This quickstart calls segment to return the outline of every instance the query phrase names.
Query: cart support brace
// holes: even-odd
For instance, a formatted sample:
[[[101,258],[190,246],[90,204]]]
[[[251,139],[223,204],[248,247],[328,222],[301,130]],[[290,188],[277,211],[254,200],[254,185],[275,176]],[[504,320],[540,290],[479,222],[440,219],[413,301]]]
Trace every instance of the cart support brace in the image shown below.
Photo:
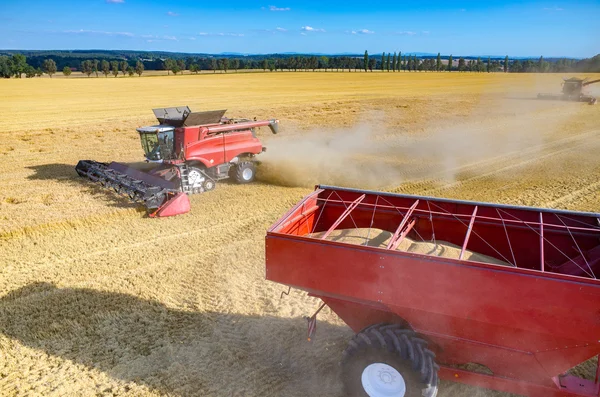
[[[478,208],[476,205],[472,214],[471,218],[465,238],[461,251],[459,258],[459,260],[462,260],[465,251],[470,237],[477,212]]]
[[[312,317],[306,318],[308,322],[308,333],[307,338],[309,342],[310,342],[313,335],[316,330],[316,319],[319,312],[325,307],[326,303],[324,301],[321,305],[313,315]]]
[[[416,200],[407,212],[401,222],[390,241],[388,244],[387,249],[395,250],[402,240],[407,233],[408,235],[408,230],[406,233],[402,233],[402,229],[403,229],[410,218],[416,207],[419,203],[419,200]],[[411,226],[409,229],[413,227]],[[414,221],[413,224],[414,226]]]
[[[333,224],[322,237],[323,240],[327,238],[332,231],[336,229],[336,228],[362,201],[366,196],[364,193],[363,195],[358,198],[353,202],[349,205],[339,218]]]
[[[544,230],[543,215],[540,211],[540,263],[540,268],[543,273],[545,271],[544,244]]]

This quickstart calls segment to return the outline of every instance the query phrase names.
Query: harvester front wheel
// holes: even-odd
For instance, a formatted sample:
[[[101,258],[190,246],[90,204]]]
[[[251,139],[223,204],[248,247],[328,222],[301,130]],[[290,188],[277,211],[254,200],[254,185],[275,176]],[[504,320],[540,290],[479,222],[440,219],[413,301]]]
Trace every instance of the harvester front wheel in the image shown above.
[[[359,397],[382,397],[386,396],[403,397],[436,397],[438,389],[438,377],[437,373],[439,366],[434,362],[435,354],[427,348],[427,342],[422,339],[413,331],[396,324],[376,324],[355,335],[344,352],[342,362],[342,375],[346,396]]]
[[[233,169],[233,176],[237,183],[244,184],[254,181],[256,173],[256,166],[254,162],[250,161],[242,161],[237,164]]]
[[[216,184],[213,180],[207,179],[206,179],[203,184],[204,191],[210,191],[215,189],[216,185]]]

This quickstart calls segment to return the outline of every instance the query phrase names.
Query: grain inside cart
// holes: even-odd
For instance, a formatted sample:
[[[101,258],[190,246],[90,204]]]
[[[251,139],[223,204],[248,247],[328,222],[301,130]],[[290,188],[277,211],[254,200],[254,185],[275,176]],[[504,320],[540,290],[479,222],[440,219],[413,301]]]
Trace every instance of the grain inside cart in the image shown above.
[[[597,368],[595,382],[567,374],[568,370],[600,353],[600,235],[600,214],[511,206],[384,193],[317,185],[315,190],[275,223],[266,234],[266,279],[306,291],[324,302],[356,332],[342,357],[342,373],[347,396],[436,396],[439,378],[530,396],[600,396]],[[368,236],[360,246],[356,240],[344,241],[339,230],[383,230],[389,237],[374,244]],[[444,257],[435,249],[428,253],[399,250],[407,239],[423,245],[459,247],[455,258]],[[309,338],[315,329],[316,314],[309,319]],[[494,261],[478,261],[476,255],[466,256],[467,251]]]

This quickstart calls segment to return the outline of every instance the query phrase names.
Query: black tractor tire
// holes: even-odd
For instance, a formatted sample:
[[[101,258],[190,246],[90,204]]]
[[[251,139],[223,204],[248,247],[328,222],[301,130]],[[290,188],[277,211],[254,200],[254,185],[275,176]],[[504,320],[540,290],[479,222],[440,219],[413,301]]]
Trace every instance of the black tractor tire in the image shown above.
[[[362,380],[363,373],[370,373],[366,369],[372,364],[385,364],[392,367],[400,374],[405,386],[405,393],[398,392],[398,397],[436,397],[438,390],[438,373],[439,367],[435,362],[435,354],[427,348],[427,342],[419,337],[416,333],[397,324],[376,324],[355,335],[344,352],[341,364],[345,396],[354,397],[369,397]],[[394,382],[398,382],[397,376],[385,370],[379,372],[380,384],[384,383],[394,388]]]
[[[246,184],[254,181],[256,174],[256,166],[254,162],[250,161],[241,161],[232,168],[232,175],[236,182],[240,184]]]

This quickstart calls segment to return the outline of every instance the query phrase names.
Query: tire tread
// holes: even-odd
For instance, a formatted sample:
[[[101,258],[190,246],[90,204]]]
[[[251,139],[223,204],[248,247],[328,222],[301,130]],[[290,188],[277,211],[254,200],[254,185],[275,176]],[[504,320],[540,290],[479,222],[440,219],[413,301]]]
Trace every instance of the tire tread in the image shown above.
[[[425,340],[419,337],[417,333],[398,324],[376,324],[376,325],[368,327],[354,336],[350,341],[342,356],[342,367],[350,362],[354,356],[367,349],[378,348],[396,354],[410,365],[418,376],[423,386],[423,397],[436,397],[438,389],[438,371],[440,367],[435,362],[435,353],[427,348],[428,344]]]

